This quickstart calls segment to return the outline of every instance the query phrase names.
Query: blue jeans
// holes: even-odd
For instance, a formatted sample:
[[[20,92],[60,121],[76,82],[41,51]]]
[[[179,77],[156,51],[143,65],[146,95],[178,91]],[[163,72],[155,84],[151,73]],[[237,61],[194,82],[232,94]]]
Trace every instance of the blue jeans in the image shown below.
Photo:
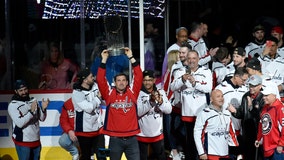
[[[110,136],[109,146],[110,152],[110,159],[113,160],[121,160],[121,158],[124,151],[127,160],[139,160],[140,158],[140,154],[138,142],[136,136],[126,137],[114,137]]]
[[[20,146],[15,144],[16,149],[18,156],[19,160],[38,160],[40,159],[41,145],[37,147],[32,148],[30,147]]]
[[[78,147],[78,143],[75,142],[75,143],[72,141],[67,133],[63,133],[59,139],[59,145],[67,151],[73,156],[76,154],[79,154]]]
[[[282,152],[283,153],[279,153],[275,150],[273,155],[270,157],[265,157],[264,160],[284,160],[284,153]]]
[[[178,149],[178,146],[182,147],[184,146],[185,136],[186,135],[185,130],[184,124],[181,120],[181,115],[173,112],[169,114],[164,114],[164,122],[165,128],[164,126],[165,136],[166,138],[169,143],[170,150],[173,149]]]

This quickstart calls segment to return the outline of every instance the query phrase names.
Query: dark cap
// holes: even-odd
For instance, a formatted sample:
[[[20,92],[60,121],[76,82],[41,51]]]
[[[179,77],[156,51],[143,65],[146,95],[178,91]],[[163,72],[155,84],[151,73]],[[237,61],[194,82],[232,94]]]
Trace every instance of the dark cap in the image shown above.
[[[16,80],[14,86],[15,91],[16,90],[20,89],[24,87],[28,87],[26,82],[24,80],[18,79],[20,80]]]
[[[246,66],[246,67],[256,70],[261,71],[261,66],[260,61],[256,58],[251,58],[253,59],[249,60]]]
[[[278,42],[279,42],[277,38],[273,36],[269,36],[269,38],[268,36],[266,40],[268,41],[272,41],[276,43],[274,44],[278,44]]]
[[[246,54],[245,50],[243,49],[245,48],[240,47],[236,47],[238,48],[235,48],[233,53],[236,54],[240,55],[241,56],[245,56]]]
[[[155,78],[155,76],[154,71],[150,70],[147,70],[143,71],[143,78],[147,76],[152,77],[150,78]]]
[[[91,73],[90,69],[86,67],[86,68],[83,69],[79,71],[79,73],[77,75],[77,81],[78,81],[82,82],[85,78],[89,76]]]
[[[256,25],[253,29],[253,33],[254,32],[261,30],[265,31],[265,30],[264,26],[260,25]]]

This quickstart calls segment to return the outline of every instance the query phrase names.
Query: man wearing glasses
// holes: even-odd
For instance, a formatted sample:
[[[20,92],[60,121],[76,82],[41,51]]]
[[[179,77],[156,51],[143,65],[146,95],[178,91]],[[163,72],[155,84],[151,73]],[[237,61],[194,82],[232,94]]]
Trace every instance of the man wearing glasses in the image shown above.
[[[233,76],[229,79],[225,79],[221,84],[217,85],[215,89],[218,89],[222,91],[225,100],[224,102],[224,106],[223,110],[225,110],[229,107],[239,108],[241,104],[242,96],[248,91],[248,87],[245,84],[247,80],[249,75],[245,67],[238,67],[240,68],[236,68],[236,69]],[[242,154],[240,148],[241,150],[242,145],[241,140],[241,133],[240,135],[241,127],[241,119],[238,119],[232,116],[232,120],[240,146],[238,147],[230,147],[229,149],[229,153],[234,155],[238,155]]]
[[[231,104],[228,108],[228,109],[232,114],[235,118],[242,119],[241,125],[242,131],[242,138],[244,145],[244,149],[243,151],[245,160],[246,159],[254,159],[255,157],[256,150],[254,146],[254,141],[256,138],[258,128],[258,124],[260,120],[260,114],[262,109],[264,105],[263,94],[261,93],[262,85],[262,78],[258,75],[251,75],[249,79],[248,78],[249,91],[245,93],[242,97],[241,105],[236,109]],[[258,152],[260,157],[261,155],[262,152]]]

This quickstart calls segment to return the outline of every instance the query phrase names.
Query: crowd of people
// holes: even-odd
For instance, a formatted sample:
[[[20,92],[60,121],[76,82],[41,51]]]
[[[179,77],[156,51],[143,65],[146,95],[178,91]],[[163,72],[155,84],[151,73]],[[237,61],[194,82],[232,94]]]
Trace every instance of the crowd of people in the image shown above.
[[[265,28],[260,23],[252,29],[252,34],[255,39],[246,46],[230,45],[222,45],[209,49],[203,37],[208,26],[202,22],[193,22],[189,28],[181,27],[176,29],[176,42],[168,48],[163,64],[162,79],[162,84],[157,85],[155,71],[150,69],[142,71],[130,48],[124,47],[124,57],[131,64],[133,76],[130,80],[128,75],[120,71],[121,73],[110,74],[108,68],[111,56],[108,49],[102,50],[95,73],[88,68],[80,69],[73,68],[72,85],[72,97],[63,104],[60,123],[64,132],[59,140],[59,144],[72,155],[73,160],[84,160],[91,159],[96,152],[96,159],[105,159],[120,160],[124,152],[127,160],[139,160],[154,159],[165,160],[169,157],[174,160],[189,160],[250,159],[269,160],[284,159],[284,108],[282,100],[284,85],[284,58],[282,54],[283,46],[282,38],[283,32],[281,26],[275,26],[271,29],[270,34],[265,36]],[[13,139],[19,157],[39,159],[41,149],[40,145],[38,121],[45,118],[49,100],[42,100],[41,104],[29,97],[27,85],[23,80],[18,80],[15,84],[15,94],[8,108],[9,113],[13,121]],[[59,69],[61,65],[49,60],[54,69]],[[53,49],[54,54],[58,54],[58,50]],[[47,83],[40,86],[48,87]],[[107,143],[106,138],[110,138]]]

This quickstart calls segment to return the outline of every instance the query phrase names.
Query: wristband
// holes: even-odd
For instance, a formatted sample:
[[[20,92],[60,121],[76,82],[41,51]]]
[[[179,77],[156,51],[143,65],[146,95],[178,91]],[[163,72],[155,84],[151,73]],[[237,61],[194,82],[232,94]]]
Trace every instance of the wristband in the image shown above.
[[[128,58],[129,60],[135,57],[132,56]]]

